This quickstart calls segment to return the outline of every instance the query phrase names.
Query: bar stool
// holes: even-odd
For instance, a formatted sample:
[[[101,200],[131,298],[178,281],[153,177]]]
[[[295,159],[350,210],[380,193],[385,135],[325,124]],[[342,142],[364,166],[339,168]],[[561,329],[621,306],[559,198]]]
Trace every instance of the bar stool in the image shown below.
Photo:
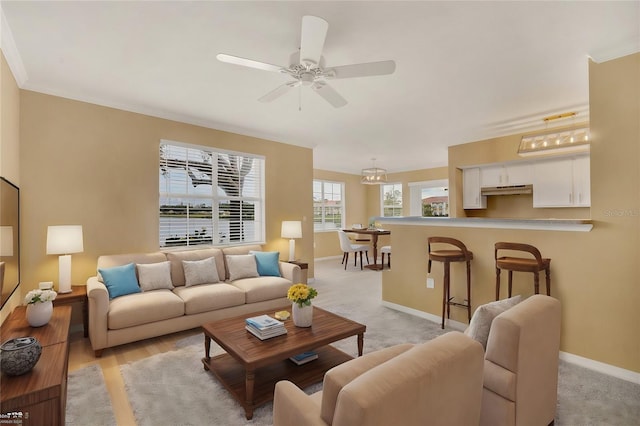
[[[531,245],[521,243],[501,242],[495,243],[496,285],[496,300],[499,300],[500,292],[500,277],[501,269],[509,270],[508,281],[508,297],[512,296],[512,281],[513,271],[524,272],[530,272],[534,274],[534,290],[535,294],[539,294],[539,272],[544,270],[546,278],[546,293],[550,297],[550,265],[551,259],[547,258],[542,258],[538,249]],[[530,253],[535,258],[524,258],[504,256],[498,257],[498,250],[506,250],[521,251]]]
[[[467,249],[465,245],[460,241],[456,239],[445,237],[428,237],[428,250],[429,254],[428,267],[428,273],[431,273],[431,262],[434,261],[444,262],[443,305],[441,328],[444,329],[445,319],[445,310],[448,319],[450,316],[450,306],[453,305],[467,308],[468,317],[469,323],[471,320],[471,275],[470,262],[473,258],[473,253]],[[467,303],[462,303],[454,302],[450,296],[450,262],[466,262],[467,282]],[[443,243],[455,246],[459,249],[457,250],[448,249],[444,250],[432,250],[431,245],[436,243]]]
[[[380,251],[381,253],[381,262],[382,266],[384,266],[384,262],[385,254],[389,255],[388,256],[388,261],[387,259],[388,265],[389,269],[390,268],[391,258],[391,246],[389,245],[390,246],[385,246],[381,247]]]

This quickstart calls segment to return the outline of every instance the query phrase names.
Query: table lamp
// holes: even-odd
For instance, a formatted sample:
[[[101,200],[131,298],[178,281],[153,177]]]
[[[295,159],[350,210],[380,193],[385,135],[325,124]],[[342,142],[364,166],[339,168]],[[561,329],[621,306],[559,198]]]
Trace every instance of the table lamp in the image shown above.
[[[302,237],[301,221],[282,221],[281,236],[283,238],[289,238],[289,261],[295,261],[295,239]]]
[[[83,252],[83,234],[81,225],[65,225],[61,226],[49,226],[47,233],[47,248],[46,253],[49,255],[59,254],[59,293],[68,293],[72,291],[71,286],[71,258],[70,254]]]

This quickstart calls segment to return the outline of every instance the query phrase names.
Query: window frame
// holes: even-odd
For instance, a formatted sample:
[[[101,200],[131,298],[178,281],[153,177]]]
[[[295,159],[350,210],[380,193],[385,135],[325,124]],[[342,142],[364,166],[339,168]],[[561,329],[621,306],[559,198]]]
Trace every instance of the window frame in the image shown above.
[[[380,185],[380,195],[381,217],[399,217],[403,216],[403,186],[402,182],[388,182]],[[385,188],[390,186],[394,187],[399,186],[400,190],[400,206],[385,205]],[[385,208],[389,208],[394,210],[394,212],[399,209],[399,215],[393,214],[390,216],[385,214]]]
[[[225,246],[249,244],[264,244],[266,231],[265,220],[265,175],[266,159],[262,155],[222,149],[210,146],[198,145],[162,139],[158,147],[158,244],[161,249]],[[218,183],[219,176],[225,176],[219,172],[218,156],[236,156],[252,160],[251,170],[243,177],[247,179],[239,195],[228,194]],[[178,167],[168,167],[167,158],[163,158],[162,150],[169,146],[177,151],[172,160],[184,161],[184,166],[189,167],[190,154],[198,150],[204,159],[202,163],[211,162],[209,183],[193,184],[193,178],[198,179],[194,172],[207,174],[196,168],[187,171]],[[184,207],[186,214],[180,217],[173,229],[169,223],[170,216],[162,212],[162,207],[170,206],[167,201],[179,202],[176,206]],[[234,205],[239,209],[236,217],[221,218],[222,205],[228,205],[232,212]],[[180,170],[183,176],[177,177],[172,181],[164,174],[172,169]],[[190,217],[192,209],[204,206],[204,217]],[[211,232],[211,237],[198,239],[196,231],[201,229]],[[200,185],[211,186],[211,191],[201,189]],[[173,238],[177,242],[168,244],[167,238]],[[245,194],[248,184],[251,194]],[[184,185],[184,192],[176,189]],[[251,207],[248,214],[246,207]],[[197,226],[195,219],[199,219]],[[245,215],[251,216],[248,220]],[[210,209],[210,220],[208,215]]]
[[[315,186],[312,190],[312,196],[314,197],[313,204],[313,220],[314,232],[334,232],[345,227],[346,219],[346,213],[345,182],[322,179],[313,179],[313,186],[318,182],[322,184],[321,194],[323,195],[321,205],[322,210],[321,217],[322,221],[319,228],[317,225],[315,215],[316,206],[315,195]],[[325,191],[325,184],[340,185],[340,194],[341,198],[340,209],[341,221],[340,226],[336,229],[334,222],[328,222],[325,220],[326,214],[325,210],[327,207],[325,202],[326,198],[324,197]],[[328,227],[328,223],[332,223],[332,227]]]
[[[449,179],[437,179],[439,180],[434,180],[415,182],[409,182],[410,198],[410,216],[429,217],[429,216],[423,216],[422,193],[422,189],[437,188],[441,187],[449,189]],[[432,217],[450,217],[451,214],[450,209],[450,200],[447,203],[448,216],[430,216]],[[449,193],[448,189],[446,193]]]

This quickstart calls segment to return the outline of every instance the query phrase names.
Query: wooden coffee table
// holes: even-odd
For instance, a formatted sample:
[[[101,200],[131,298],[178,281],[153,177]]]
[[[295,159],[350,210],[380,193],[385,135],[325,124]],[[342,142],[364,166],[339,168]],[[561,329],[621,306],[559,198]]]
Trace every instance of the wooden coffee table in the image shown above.
[[[204,369],[212,372],[225,387],[244,408],[247,420],[252,418],[254,408],[272,400],[276,382],[287,379],[302,388],[322,381],[326,370],[354,358],[328,344],[352,336],[357,336],[358,357],[363,353],[363,337],[366,330],[366,326],[314,306],[313,325],[308,328],[295,327],[291,319],[284,321],[288,334],[262,341],[245,330],[245,318],[268,313],[271,317],[277,310],[291,310],[291,304],[283,307],[203,324],[205,343]],[[287,359],[291,356],[311,350],[318,352],[318,359],[299,366]],[[212,339],[224,349],[226,353],[210,358],[210,348]]]

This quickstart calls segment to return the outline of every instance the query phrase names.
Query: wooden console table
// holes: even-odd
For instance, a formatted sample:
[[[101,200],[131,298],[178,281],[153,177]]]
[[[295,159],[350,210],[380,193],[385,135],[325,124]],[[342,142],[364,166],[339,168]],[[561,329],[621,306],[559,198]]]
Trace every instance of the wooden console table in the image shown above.
[[[42,347],[42,353],[40,359],[31,371],[21,376],[9,376],[2,374],[2,392],[0,392],[0,418],[16,422],[20,420],[22,425],[39,425],[64,426],[65,419],[69,349],[68,337],[71,318],[71,306],[58,306],[54,308],[52,318],[45,326],[34,328],[30,327],[25,316],[26,307],[20,306],[14,310],[0,328],[1,342],[14,338],[32,336],[38,340]]]

